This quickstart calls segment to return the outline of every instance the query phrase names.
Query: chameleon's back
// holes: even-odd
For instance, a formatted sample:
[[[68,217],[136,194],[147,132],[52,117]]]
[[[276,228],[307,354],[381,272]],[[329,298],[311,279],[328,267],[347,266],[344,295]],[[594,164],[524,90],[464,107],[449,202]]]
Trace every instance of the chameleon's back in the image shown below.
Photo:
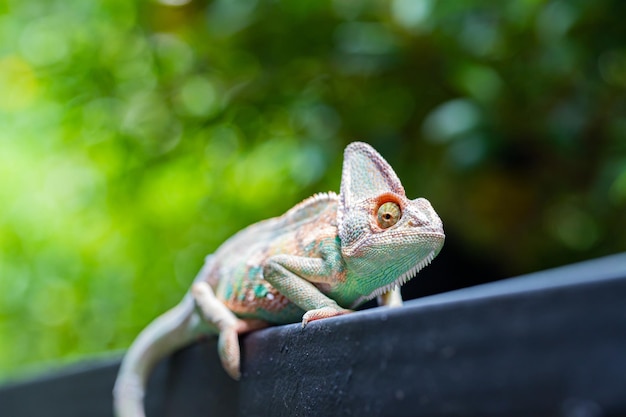
[[[336,246],[336,254],[340,253],[337,231],[337,212],[338,196],[333,193],[316,195],[304,201],[281,216],[256,223],[242,230],[223,243],[214,254],[215,261],[210,270],[208,277],[209,284],[214,288],[217,297],[231,310],[240,317],[257,318],[273,323],[288,323],[300,320],[304,312],[280,293],[263,278],[263,268],[269,258],[274,255],[288,253],[295,256],[319,257],[321,247]]]

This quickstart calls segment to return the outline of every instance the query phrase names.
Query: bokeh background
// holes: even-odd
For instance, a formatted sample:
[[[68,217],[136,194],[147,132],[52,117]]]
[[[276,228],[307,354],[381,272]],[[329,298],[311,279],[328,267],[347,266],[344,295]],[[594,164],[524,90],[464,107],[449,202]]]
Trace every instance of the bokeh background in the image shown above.
[[[343,147],[355,139],[371,142],[395,168],[410,197],[426,196],[442,217],[449,238],[439,258],[406,288],[405,295],[413,297],[503,278],[626,250],[626,33],[621,0],[463,0],[275,0],[162,0],[0,0],[0,379],[126,347],[144,324],[179,301],[206,255],[242,226],[279,214],[316,191],[338,190]]]

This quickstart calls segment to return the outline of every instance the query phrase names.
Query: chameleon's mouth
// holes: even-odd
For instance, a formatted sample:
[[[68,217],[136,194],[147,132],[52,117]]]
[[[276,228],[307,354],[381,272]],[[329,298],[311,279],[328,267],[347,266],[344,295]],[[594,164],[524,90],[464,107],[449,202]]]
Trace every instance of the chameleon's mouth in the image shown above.
[[[434,249],[424,258],[415,265],[401,275],[395,280],[389,284],[376,289],[370,294],[366,296],[362,296],[354,302],[351,308],[355,308],[362,303],[388,292],[399,286],[401,286],[411,279],[415,277],[417,273],[432,262],[436,255],[436,251]]]

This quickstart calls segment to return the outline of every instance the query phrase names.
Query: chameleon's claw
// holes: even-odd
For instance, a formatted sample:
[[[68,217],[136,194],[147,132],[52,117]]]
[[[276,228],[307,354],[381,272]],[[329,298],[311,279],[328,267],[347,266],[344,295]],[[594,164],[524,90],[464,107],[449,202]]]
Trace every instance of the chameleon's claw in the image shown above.
[[[345,309],[338,307],[323,307],[316,309],[307,311],[303,316],[302,321],[302,326],[303,328],[311,321],[332,317],[347,314],[353,312],[353,310]]]

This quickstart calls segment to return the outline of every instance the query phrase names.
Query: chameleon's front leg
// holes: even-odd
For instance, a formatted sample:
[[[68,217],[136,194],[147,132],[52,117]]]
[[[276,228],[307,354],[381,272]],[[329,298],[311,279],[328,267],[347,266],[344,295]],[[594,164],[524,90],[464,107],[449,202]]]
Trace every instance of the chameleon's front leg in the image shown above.
[[[204,319],[213,324],[217,329],[219,333],[218,340],[218,352],[222,365],[228,374],[234,379],[238,380],[240,377],[240,347],[237,335],[265,327],[268,324],[260,320],[243,320],[238,318],[220,301],[216,298],[212,289],[205,281],[200,281],[193,284],[191,291],[197,304],[201,311]]]
[[[386,293],[379,296],[377,300],[379,305],[382,305],[390,307],[402,307],[403,303],[400,287],[399,286]]]
[[[333,283],[332,267],[323,259],[286,255],[277,255],[268,259],[264,267],[264,278],[286,297],[305,311],[302,320],[303,327],[310,321],[345,314],[352,311],[341,307],[334,300],[324,295],[313,283]]]

